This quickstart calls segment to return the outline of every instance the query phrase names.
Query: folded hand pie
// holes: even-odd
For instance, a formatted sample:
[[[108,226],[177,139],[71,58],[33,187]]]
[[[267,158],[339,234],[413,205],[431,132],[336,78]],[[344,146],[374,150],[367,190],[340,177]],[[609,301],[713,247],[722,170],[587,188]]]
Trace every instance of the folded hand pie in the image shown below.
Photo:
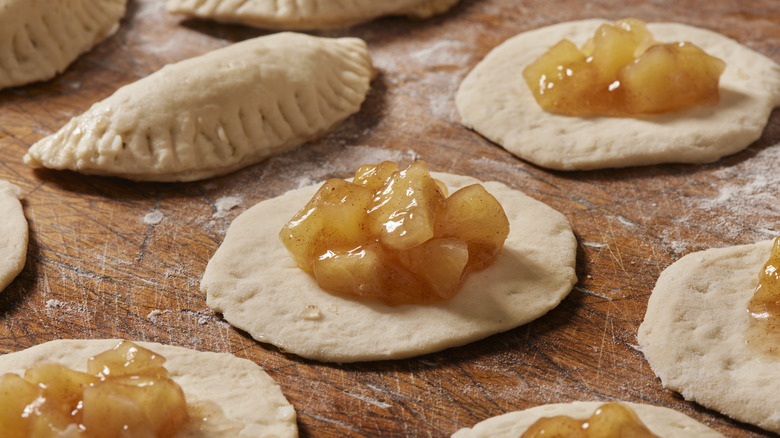
[[[352,0],[348,2],[333,0],[169,0],[166,5],[168,12],[183,14],[226,22],[235,22],[268,29],[321,29],[343,27],[369,21],[384,15],[405,15],[417,18],[425,18],[446,11],[459,0]]]
[[[119,89],[112,95],[71,120],[57,132],[33,144],[25,158],[26,163],[56,169],[68,169],[90,174],[111,175],[136,180],[165,181],[191,181],[228,173],[318,137],[358,110],[366,95],[374,72],[366,45],[362,40],[354,38],[330,39],[291,33],[281,33],[240,42],[195,58],[169,65],[149,76]]]
[[[125,15],[126,0],[73,0],[56,2],[39,0],[0,0],[0,89],[50,79],[67,68],[79,55],[89,50],[99,42],[117,31],[120,19]]]

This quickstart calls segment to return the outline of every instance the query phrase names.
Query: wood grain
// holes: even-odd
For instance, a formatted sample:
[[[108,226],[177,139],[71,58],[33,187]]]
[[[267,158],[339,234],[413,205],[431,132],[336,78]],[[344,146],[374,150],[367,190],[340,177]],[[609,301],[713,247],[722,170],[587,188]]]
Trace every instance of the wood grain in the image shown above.
[[[130,0],[120,32],[80,58],[56,80],[0,91],[0,177],[21,187],[31,234],[27,264],[21,275],[0,295],[0,352],[16,351],[51,339],[120,337],[161,342],[205,350],[230,352],[260,364],[278,381],[298,412],[301,437],[381,436],[386,437],[441,437],[494,415],[546,403],[579,400],[626,400],[659,404],[681,411],[732,437],[770,436],[756,428],[730,420],[663,389],[636,346],[636,332],[657,275],[669,264],[691,251],[764,240],[777,234],[780,113],[774,112],[761,139],[740,153],[707,165],[668,165],[586,172],[552,172],[523,162],[459,124],[452,97],[464,75],[497,44],[519,32],[563,21],[594,17],[613,19],[634,16],[649,21],[677,21],[718,31],[780,62],[780,13],[775,0],[716,2],[705,0],[608,1],[464,0],[447,14],[424,21],[388,18],[352,28],[318,33],[327,36],[356,36],[367,40],[379,74],[362,109],[322,139],[233,174],[201,182],[181,184],[140,183],[30,168],[20,160],[29,146],[122,85],[145,76],[170,63],[266,32],[244,27],[181,19],[166,14],[161,0]],[[358,164],[391,159],[407,163],[419,157],[434,169],[498,180],[552,206],[570,219],[578,239],[578,285],[559,307],[533,323],[463,347],[408,360],[345,365],[321,364],[282,353],[235,330],[208,309],[198,287],[205,265],[220,243],[231,220],[257,202],[310,182],[349,175]],[[238,206],[225,212],[216,201],[235,196]]]

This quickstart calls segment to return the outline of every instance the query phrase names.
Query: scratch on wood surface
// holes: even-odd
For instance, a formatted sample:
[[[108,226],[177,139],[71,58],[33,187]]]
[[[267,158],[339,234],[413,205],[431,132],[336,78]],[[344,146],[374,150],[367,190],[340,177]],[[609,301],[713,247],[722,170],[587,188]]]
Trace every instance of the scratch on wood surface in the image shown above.
[[[354,393],[348,391],[344,391],[344,394],[348,395],[364,402],[375,406],[384,409],[388,409],[392,407],[392,405],[378,400],[376,400],[366,396]]]
[[[619,247],[615,238],[614,231],[613,227],[611,222],[608,222],[609,230],[609,235],[603,237],[609,237],[614,245],[614,251],[613,249],[613,245],[606,244],[608,245],[606,246],[612,257],[619,267],[623,272],[627,272],[625,268],[621,253]]]

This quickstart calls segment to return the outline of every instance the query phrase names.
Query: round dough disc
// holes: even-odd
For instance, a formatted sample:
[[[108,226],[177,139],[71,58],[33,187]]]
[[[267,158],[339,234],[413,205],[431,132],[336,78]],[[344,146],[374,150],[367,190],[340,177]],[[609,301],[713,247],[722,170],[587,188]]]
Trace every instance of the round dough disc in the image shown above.
[[[561,415],[569,416],[573,418],[584,419],[590,417],[597,408],[606,402],[580,402],[553,404],[544,405],[521,411],[512,412],[485,420],[470,428],[459,429],[451,438],[517,438],[540,418]],[[705,438],[723,437],[723,435],[709,428],[687,416],[674,410],[658,406],[625,402],[620,402],[632,408],[643,423],[656,435],[666,438],[686,438],[690,437]]]
[[[28,227],[19,198],[20,192],[19,188],[5,181],[0,180],[0,209],[3,213],[0,217],[0,292],[21,272],[25,264],[28,240]]]
[[[770,255],[772,240],[755,244],[708,250],[687,255],[674,263],[662,272],[650,297],[645,317],[638,331],[638,342],[650,365],[665,387],[678,392],[685,398],[739,420],[757,425],[780,434],[780,381],[777,374],[778,358],[759,353],[745,342],[749,321],[747,305],[758,282],[758,274]]]
[[[312,276],[299,269],[277,236],[282,226],[309,201],[319,186],[306,187],[260,203],[243,213],[231,224],[224,241],[208,264],[200,287],[207,295],[207,304],[234,326],[246,331],[259,341],[274,344],[283,350],[303,357],[330,362],[348,362],[405,358],[465,344],[519,326],[539,317],[554,307],[569,293],[575,282],[576,240],[566,217],[544,204],[495,181],[482,185],[501,202],[510,221],[510,234],[500,255],[491,267],[470,274],[459,292],[453,299],[430,306],[406,305],[392,307],[372,299],[334,295],[321,290]],[[452,192],[463,186],[480,182],[470,177],[433,173],[434,177],[444,181]]]
[[[286,399],[277,384],[256,363],[225,353],[201,352],[185,348],[153,343],[133,342],[166,357],[165,367],[171,376],[183,389],[188,405],[203,406],[205,412],[213,411],[216,404],[222,414],[210,416],[203,432],[183,433],[178,437],[217,438],[232,438],[236,436],[232,426],[242,427],[238,437],[262,437],[293,438],[298,436],[295,409]],[[7,373],[23,374],[25,369],[44,361],[59,363],[79,371],[85,371],[88,358],[114,347],[120,340],[103,339],[99,340],[57,340],[38,345],[25,350],[0,356],[0,375]]]
[[[580,48],[604,20],[592,19],[558,24],[519,34],[496,47],[465,78],[456,94],[456,104],[464,124],[521,158],[543,167],[560,170],[581,170],[675,162],[709,162],[744,149],[760,137],[773,108],[780,105],[780,66],[762,55],[720,34],[686,25],[671,23],[649,23],[648,28],[660,42],[689,41],[726,62],[727,66],[720,80],[721,101],[716,107],[696,106],[672,113],[638,118],[596,117],[571,117],[545,112],[536,102],[522,75],[522,70],[560,40],[568,38]]]

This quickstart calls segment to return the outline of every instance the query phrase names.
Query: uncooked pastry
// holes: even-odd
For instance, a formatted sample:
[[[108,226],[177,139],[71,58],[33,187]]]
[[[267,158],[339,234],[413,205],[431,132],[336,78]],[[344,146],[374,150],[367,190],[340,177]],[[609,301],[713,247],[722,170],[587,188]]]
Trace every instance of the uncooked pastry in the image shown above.
[[[597,408],[606,402],[574,402],[571,403],[550,404],[505,414],[482,421],[472,428],[463,428],[453,434],[451,438],[517,438],[540,418],[564,415],[580,419],[589,418]],[[671,409],[653,405],[621,402],[633,409],[640,419],[656,436],[667,438],[719,438],[723,435],[681,413]]]
[[[489,182],[482,185],[501,202],[510,222],[510,233],[493,266],[471,273],[454,299],[432,305],[405,305],[392,307],[373,299],[332,294],[321,290],[312,276],[299,269],[277,236],[282,227],[314,194],[319,186],[311,186],[289,192],[282,196],[261,202],[236,218],[229,228],[224,241],[209,262],[201,283],[201,290],[207,294],[207,304],[234,326],[246,331],[259,341],[274,344],[283,350],[303,357],[330,362],[348,362],[406,358],[465,344],[524,324],[541,316],[554,307],[568,294],[576,281],[575,267],[576,239],[566,218],[548,206],[500,183]],[[454,190],[479,181],[472,178],[448,174],[431,173]]]
[[[120,20],[125,14],[126,0],[75,0],[61,1],[39,0],[0,0],[0,89],[49,79],[65,70],[77,57],[117,31]]]
[[[459,0],[353,0],[346,2],[339,0],[168,0],[166,7],[169,12],[228,22],[241,23],[267,29],[289,29],[306,30],[345,27],[372,20],[384,15],[405,15],[416,18],[427,18],[433,15],[444,12],[456,4]]]
[[[0,211],[2,215],[0,219],[0,292],[21,272],[25,264],[28,241],[28,227],[19,198],[20,194],[20,188],[5,181],[0,180]]]
[[[165,366],[171,376],[183,389],[188,405],[202,407],[204,412],[214,411],[213,405],[217,405],[217,413],[209,418],[203,430],[188,430],[178,435],[177,438],[220,438],[246,437],[289,438],[297,437],[296,413],[272,378],[253,362],[225,353],[201,352],[180,347],[152,343],[134,342],[159,354],[166,358]],[[85,371],[88,358],[114,347],[120,340],[57,340],[38,345],[25,350],[0,356],[0,375],[7,373],[23,374],[24,370],[42,361],[56,362],[79,371]],[[236,425],[241,431],[236,435]]]
[[[778,357],[758,352],[745,342],[750,317],[746,309],[758,283],[758,273],[769,258],[773,241],[769,240],[754,244],[708,250],[687,255],[674,263],[662,272],[650,297],[645,317],[638,330],[638,342],[650,365],[665,387],[678,392],[685,398],[739,420],[757,425],[780,434],[780,381],[777,374]]]
[[[456,94],[456,104],[463,123],[519,157],[542,167],[560,170],[582,170],[673,162],[710,162],[743,149],[759,138],[773,108],[780,105],[780,66],[768,58],[720,34],[686,25],[671,23],[648,23],[648,28],[659,42],[690,41],[728,64],[720,80],[721,101],[716,107],[696,106],[676,112],[639,118],[599,117],[571,117],[545,112],[536,102],[521,74],[524,68],[561,39],[568,38],[580,47],[604,20],[585,20],[559,24],[519,34],[496,47],[465,78]]]
[[[57,169],[69,169],[85,173],[118,176],[135,180],[174,181],[191,181],[228,173],[321,136],[335,125],[358,110],[366,95],[374,72],[365,42],[356,38],[323,38],[294,33],[281,33],[245,41],[187,60],[166,66],[154,74],[121,88],[108,98],[95,104],[83,114],[72,119],[57,132],[36,142],[24,157],[25,163]]]

